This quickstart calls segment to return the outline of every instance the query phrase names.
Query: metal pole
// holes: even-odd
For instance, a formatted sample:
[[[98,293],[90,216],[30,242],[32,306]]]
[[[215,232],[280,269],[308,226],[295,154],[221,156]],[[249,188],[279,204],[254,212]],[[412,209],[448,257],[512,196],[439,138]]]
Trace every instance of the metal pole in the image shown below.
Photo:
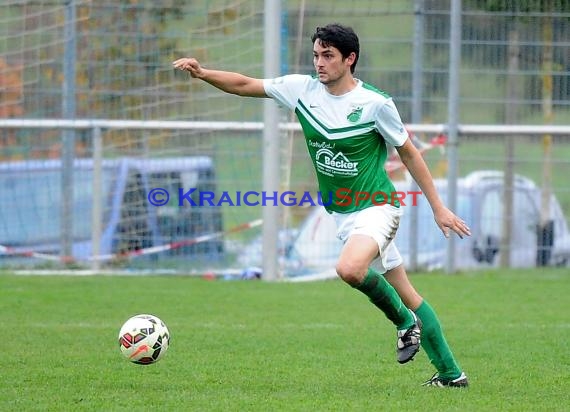
[[[101,127],[96,127],[92,129],[93,149],[93,179],[92,188],[93,192],[92,201],[92,256],[99,256],[101,251],[102,221],[102,155],[103,149]],[[100,259],[93,259],[91,263],[91,269],[97,272],[100,268]]]
[[[411,115],[412,123],[419,124],[422,122],[423,114],[422,106],[423,90],[423,54],[424,50],[423,46],[424,30],[424,0],[416,0],[414,12],[415,16],[414,25],[413,50],[412,90],[412,111]],[[410,213],[409,251],[408,269],[411,271],[417,270],[418,238],[418,207],[410,206]],[[412,179],[411,190],[414,191],[420,190],[417,183]]]
[[[541,209],[538,233],[537,251],[536,262],[537,266],[545,266],[549,265],[552,250],[554,233],[553,218],[551,214],[552,178],[553,161],[552,156],[553,143],[551,134],[542,135],[543,152],[541,198]],[[542,41],[543,41],[541,77],[542,77],[542,107],[545,124],[552,123],[554,117],[553,106],[553,73],[554,69],[553,60],[553,21],[552,14],[554,6],[552,0],[547,0],[544,5],[547,15],[544,20],[542,30]]]
[[[61,158],[62,168],[61,187],[62,207],[60,211],[61,225],[61,256],[67,257],[72,255],[73,233],[73,199],[74,195],[73,186],[73,169],[74,165],[75,133],[75,129],[65,129],[62,133],[62,147]],[[64,45],[63,77],[62,94],[62,110],[63,118],[67,119],[71,119],[75,118],[75,96],[76,58],[76,6],[74,0],[66,0],[65,6]]]
[[[277,104],[271,99],[264,100],[263,158],[263,191],[269,197],[274,195],[278,197],[279,183],[279,110]],[[271,78],[279,76],[280,72],[281,30],[281,5],[280,0],[265,0],[264,26],[264,78]],[[278,242],[278,233],[279,211],[278,206],[273,206],[273,201],[269,199],[262,208],[263,224],[262,236],[263,242],[263,279],[268,280],[276,280],[280,278],[277,250]]]
[[[461,60],[461,0],[452,0],[450,14],[450,40],[449,85],[448,108],[448,195],[447,202],[448,206],[452,211],[456,212],[457,200],[458,152],[459,92],[459,75]],[[454,273],[456,269],[455,265],[456,237],[452,232],[449,239],[447,251],[446,273]]]
[[[505,268],[510,267],[511,244],[512,236],[514,199],[515,149],[515,135],[509,135],[505,137],[505,157],[503,187],[502,230],[499,249],[500,253],[499,258],[499,266]],[[519,95],[518,90],[521,82],[517,75],[519,71],[519,55],[520,51],[519,42],[519,34],[516,20],[509,31],[507,78],[506,91],[507,89],[507,101],[505,105],[505,124],[516,124],[518,120],[518,107]]]

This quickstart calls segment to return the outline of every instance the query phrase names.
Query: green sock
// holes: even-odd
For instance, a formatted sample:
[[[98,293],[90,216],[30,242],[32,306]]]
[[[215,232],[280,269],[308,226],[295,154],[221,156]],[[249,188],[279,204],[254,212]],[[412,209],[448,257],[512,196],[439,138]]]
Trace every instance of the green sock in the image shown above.
[[[416,315],[419,317],[423,324],[421,335],[421,345],[424,349],[430,360],[437,370],[441,378],[446,379],[454,379],[460,376],[461,370],[454,357],[443,333],[440,322],[435,312],[425,299],[415,311]]]
[[[400,330],[410,328],[414,323],[414,319],[409,309],[403,303],[400,297],[396,291],[387,281],[384,276],[372,269],[369,269],[362,283],[354,287],[369,297],[370,301],[383,312],[390,321]]]

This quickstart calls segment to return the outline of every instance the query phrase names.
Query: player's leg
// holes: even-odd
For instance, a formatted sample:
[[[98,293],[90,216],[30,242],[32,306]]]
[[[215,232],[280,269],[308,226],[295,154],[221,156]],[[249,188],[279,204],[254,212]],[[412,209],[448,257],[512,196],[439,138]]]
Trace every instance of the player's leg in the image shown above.
[[[337,272],[341,279],[367,296],[373,304],[381,310],[386,316],[399,330],[408,329],[414,324],[414,318],[394,288],[388,283],[384,277],[373,269],[369,268],[371,262],[378,254],[378,246],[375,240],[368,236],[357,234],[349,237],[342,250],[336,268]]]
[[[379,242],[370,236],[361,234],[354,234],[349,237],[344,246],[337,264],[337,272],[344,281],[368,296],[371,302],[385,314],[387,318],[393,322],[397,329],[397,360],[401,363],[405,363],[413,359],[414,355],[419,351],[421,324],[413,312],[406,307],[393,287],[389,284],[381,273],[370,267],[371,262],[375,259],[381,262],[379,255]]]
[[[385,277],[398,293],[406,306],[413,310],[422,322],[421,340],[421,344],[430,360],[437,370],[437,374],[425,384],[436,386],[467,386],[467,379],[454,357],[445,337],[439,320],[435,312],[428,302],[420,296],[411,283],[402,264],[387,271]]]

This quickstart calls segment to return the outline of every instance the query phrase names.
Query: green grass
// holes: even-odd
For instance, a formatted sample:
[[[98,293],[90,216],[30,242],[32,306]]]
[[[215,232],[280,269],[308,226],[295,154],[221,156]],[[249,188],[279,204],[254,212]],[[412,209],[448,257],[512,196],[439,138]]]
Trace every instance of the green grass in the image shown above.
[[[4,332],[0,379],[0,411],[64,410],[261,411],[357,411],[369,410],[476,411],[567,411],[570,360],[568,353],[570,275],[560,269],[537,271],[478,272],[451,276],[436,274],[412,276],[417,287],[438,311],[457,358],[468,374],[472,385],[468,390],[443,390],[418,386],[433,373],[423,351],[411,365],[397,365],[394,351],[395,331],[360,294],[338,281],[305,284],[211,281],[188,277],[97,276],[93,277],[0,275],[0,307]],[[136,366],[121,357],[116,338],[121,324],[134,313],[151,312],[165,320],[172,334],[171,347],[163,360],[152,366]]]

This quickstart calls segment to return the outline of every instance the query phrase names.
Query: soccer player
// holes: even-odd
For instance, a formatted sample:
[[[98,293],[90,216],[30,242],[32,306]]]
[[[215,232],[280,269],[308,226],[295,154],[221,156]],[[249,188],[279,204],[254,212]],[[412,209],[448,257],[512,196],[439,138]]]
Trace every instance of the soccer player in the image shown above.
[[[395,189],[384,168],[387,152],[386,142],[395,146],[403,162],[425,195],[432,209],[435,221],[447,238],[452,230],[461,237],[471,235],[467,224],[445,206],[437,193],[431,174],[420,153],[409,139],[393,100],[383,92],[353,76],[360,52],[358,35],[350,28],[339,24],[330,24],[324,27],[318,27],[312,37],[315,75],[292,74],[272,79],[257,79],[238,73],[205,68],[194,58],[182,58],[173,62],[173,67],[190,73],[191,77],[202,80],[225,92],[241,96],[272,98],[289,109],[294,110],[301,124],[309,153],[315,168],[320,191],[326,200],[328,193],[336,197],[325,206],[337,223],[338,236],[344,243],[335,269],[342,280],[366,295],[397,328],[397,359],[401,364],[412,360],[421,344],[437,371],[424,385],[443,387],[467,387],[467,378],[456,361],[445,338],[437,315],[428,303],[413,287],[404,268],[401,257],[393,241],[402,213],[397,197],[391,202],[385,202],[385,194],[395,193]],[[347,193],[354,193],[354,199],[348,198]]]

